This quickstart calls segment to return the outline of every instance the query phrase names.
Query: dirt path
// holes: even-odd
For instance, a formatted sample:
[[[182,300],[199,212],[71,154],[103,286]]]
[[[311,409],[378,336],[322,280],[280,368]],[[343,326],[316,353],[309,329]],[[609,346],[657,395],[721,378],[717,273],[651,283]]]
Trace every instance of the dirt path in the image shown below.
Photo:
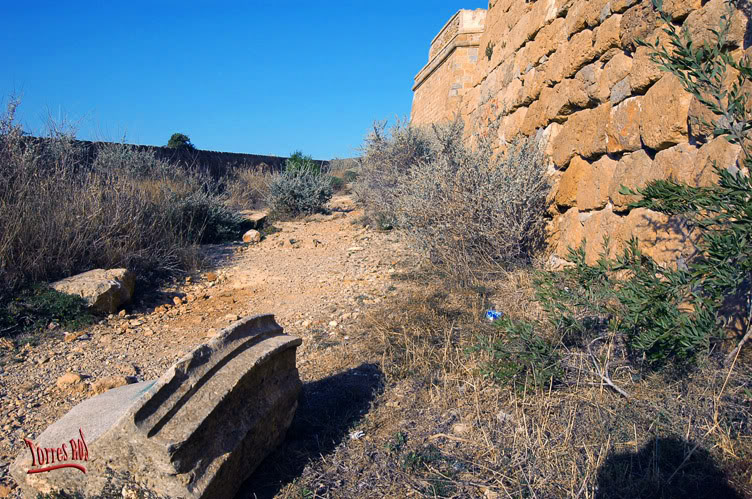
[[[305,341],[299,350],[298,363],[304,381],[315,379],[324,371],[331,371],[333,366],[318,366],[316,352],[334,345],[346,350],[357,319],[368,308],[395,292],[399,284],[389,278],[395,265],[408,255],[395,235],[365,229],[355,221],[362,215],[346,195],[331,200],[332,214],[312,216],[300,221],[274,223],[280,230],[256,245],[226,245],[207,248],[216,270],[192,277],[183,286],[165,290],[152,302],[123,316],[113,316],[84,330],[74,341],[58,330],[52,331],[36,345],[27,345],[20,349],[0,345],[0,483],[0,497],[13,495],[14,482],[7,472],[10,463],[24,448],[23,437],[32,439],[81,400],[94,395],[93,384],[110,376],[126,376],[139,381],[158,377],[179,357],[241,316],[272,313],[287,332],[300,336]],[[84,381],[58,387],[59,378],[69,372],[80,374]]]

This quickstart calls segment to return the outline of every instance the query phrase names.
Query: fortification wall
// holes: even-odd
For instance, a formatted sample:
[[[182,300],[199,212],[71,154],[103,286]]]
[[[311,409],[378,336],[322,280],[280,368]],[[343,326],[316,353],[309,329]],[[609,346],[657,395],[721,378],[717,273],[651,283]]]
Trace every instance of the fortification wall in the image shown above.
[[[413,89],[414,93],[411,121],[417,124],[424,124],[449,120],[459,111],[463,96],[473,85],[474,74],[479,55],[478,50],[483,29],[486,11],[479,9],[474,11],[461,10],[450,19],[431,43],[429,54],[429,62],[415,78]]]
[[[651,41],[667,39],[650,0],[495,0],[487,12],[478,50],[485,55],[487,46],[490,57],[479,57],[473,67],[471,85],[449,108],[449,115],[455,112],[464,119],[467,133],[496,133],[500,146],[519,134],[544,138],[554,187],[550,200],[549,239],[554,259],[565,256],[569,247],[585,241],[589,261],[594,261],[601,251],[604,237],[610,238],[612,252],[619,251],[632,235],[638,237],[643,252],[669,264],[692,250],[691,237],[681,222],[645,209],[629,209],[630,197],[619,194],[620,186],[641,187],[651,179],[672,177],[699,186],[714,181],[713,160],[724,167],[741,166],[739,147],[717,138],[692,121],[698,116],[710,117],[698,101],[684,91],[675,77],[659,70],[649,57],[647,48],[636,46],[636,39]],[[664,0],[664,10],[672,16],[674,23],[686,27],[698,43],[710,39],[728,5],[724,0]],[[442,96],[419,95],[437,89],[444,93],[447,83],[431,83],[431,76],[415,89],[413,121],[421,124],[428,118],[448,119],[447,111],[422,109],[425,102],[433,106]],[[752,53],[750,48],[752,25],[742,10],[734,10],[728,41],[736,58]]]

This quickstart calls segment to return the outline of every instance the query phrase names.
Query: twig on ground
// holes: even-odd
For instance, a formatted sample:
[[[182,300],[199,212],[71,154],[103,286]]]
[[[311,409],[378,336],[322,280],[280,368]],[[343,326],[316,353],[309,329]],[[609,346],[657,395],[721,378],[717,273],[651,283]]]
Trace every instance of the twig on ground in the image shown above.
[[[608,363],[607,361],[603,369],[599,366],[597,359],[593,353],[591,348],[594,343],[601,340],[606,339],[602,336],[601,336],[591,341],[588,345],[588,352],[592,359],[597,373],[605,384],[607,385],[626,398],[630,399],[631,397],[626,391],[614,384],[608,375]]]

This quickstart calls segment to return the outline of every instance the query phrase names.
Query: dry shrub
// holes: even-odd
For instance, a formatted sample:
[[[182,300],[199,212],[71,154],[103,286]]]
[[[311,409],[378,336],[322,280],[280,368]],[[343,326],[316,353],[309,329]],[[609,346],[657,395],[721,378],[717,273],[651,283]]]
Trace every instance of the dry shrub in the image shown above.
[[[186,268],[195,259],[192,248],[195,244],[221,239],[240,222],[212,192],[206,179],[175,170],[173,166],[157,159],[151,153],[121,144],[105,146],[91,163],[70,135],[54,134],[44,140],[25,137],[13,120],[15,108],[14,103],[0,122],[0,210],[0,297],[36,282],[56,279],[93,268],[127,267],[141,274],[171,272]]]
[[[359,201],[364,207],[368,221],[383,229],[394,227],[401,228],[420,253],[437,266],[464,281],[483,272],[512,264],[529,264],[544,246],[546,197],[550,188],[545,171],[542,150],[538,138],[520,139],[514,142],[502,154],[495,154],[489,139],[479,137],[474,147],[468,147],[463,140],[463,123],[459,119],[445,125],[421,128],[398,123],[387,133],[383,124],[377,124],[366,140],[361,170],[353,188]]]
[[[375,225],[382,228],[390,228],[395,225],[397,218],[397,188],[406,172],[422,161],[427,161],[434,155],[430,136],[427,130],[411,126],[405,122],[398,122],[387,131],[385,122],[375,123],[372,130],[366,138],[361,161],[362,165],[357,179],[353,186],[353,190],[359,202],[363,205],[366,217]]]
[[[470,149],[463,144],[463,128],[460,120],[446,126],[434,128],[437,154],[431,161],[418,161],[401,180],[397,193],[396,211],[399,225],[417,248],[433,262],[458,277],[463,278],[474,275],[479,270],[495,266],[521,263],[529,264],[544,246],[546,197],[550,188],[545,172],[541,147],[535,138],[516,141],[502,154],[494,156],[490,142],[480,139],[476,148]]]
[[[248,168],[238,168],[231,172],[225,182],[225,186],[227,198],[227,205],[233,209],[242,210],[255,210],[264,208],[269,190],[269,186],[273,177],[272,173],[262,168],[246,167]]]

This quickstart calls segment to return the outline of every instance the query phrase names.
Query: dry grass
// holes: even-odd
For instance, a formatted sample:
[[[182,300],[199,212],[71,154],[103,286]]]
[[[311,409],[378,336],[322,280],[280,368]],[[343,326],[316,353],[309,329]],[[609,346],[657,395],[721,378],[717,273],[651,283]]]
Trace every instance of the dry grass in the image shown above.
[[[190,174],[155,158],[154,154],[121,144],[103,147],[91,162],[70,135],[55,132],[46,140],[27,139],[13,120],[14,106],[13,102],[8,113],[0,118],[0,242],[0,302],[20,289],[41,281],[47,281],[94,268],[126,267],[137,272],[141,278],[184,270],[196,263],[195,245],[226,237],[239,222],[212,191],[210,183],[199,175]]]
[[[268,196],[269,186],[274,176],[272,172],[267,169],[261,168],[239,168],[231,172],[225,182],[227,198],[226,202],[229,207],[239,210],[257,210],[265,207],[266,200]]]
[[[530,390],[498,385],[481,374],[486,352],[472,351],[479,335],[499,332],[480,317],[490,303],[516,317],[532,319],[542,312],[534,300],[529,272],[517,271],[485,288],[454,289],[439,279],[428,282],[422,274],[409,292],[371,312],[349,344],[329,347],[314,355],[315,382],[305,384],[303,402],[284,447],[267,462],[246,487],[262,497],[536,497],[607,498],[752,497],[752,429],[749,422],[751,395],[749,360],[738,361],[731,370],[719,369],[715,359],[707,358],[699,368],[682,374],[639,371],[615,359],[610,359],[610,379],[630,394],[627,399],[603,383],[587,351],[565,351],[566,382]],[[593,353],[601,366],[613,348],[608,343]],[[336,404],[333,413],[316,404]],[[336,393],[335,402],[324,400]],[[352,432],[364,432],[355,440]]]

